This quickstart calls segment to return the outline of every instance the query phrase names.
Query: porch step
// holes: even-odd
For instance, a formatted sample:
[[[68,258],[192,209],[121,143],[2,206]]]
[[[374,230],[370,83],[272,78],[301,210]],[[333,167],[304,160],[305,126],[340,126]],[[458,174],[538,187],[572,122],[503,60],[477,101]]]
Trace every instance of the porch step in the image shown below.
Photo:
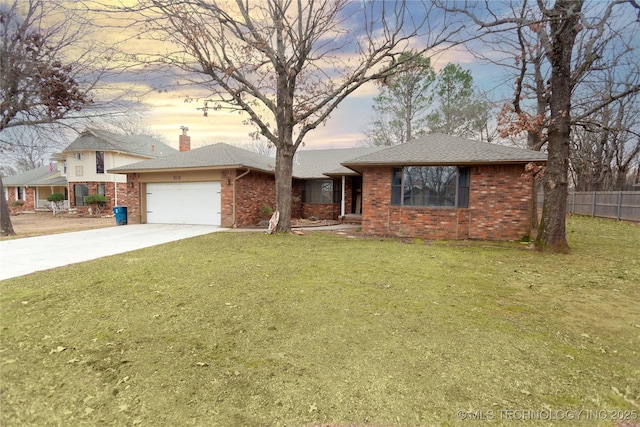
[[[362,215],[356,214],[347,214],[340,218],[341,222],[347,224],[361,224],[362,222]]]

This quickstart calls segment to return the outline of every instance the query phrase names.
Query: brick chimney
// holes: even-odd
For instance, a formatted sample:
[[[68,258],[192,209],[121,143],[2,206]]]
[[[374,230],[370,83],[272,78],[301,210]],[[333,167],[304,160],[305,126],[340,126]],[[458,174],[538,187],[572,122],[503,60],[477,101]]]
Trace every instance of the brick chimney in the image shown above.
[[[187,130],[188,132],[189,128],[185,126],[181,126],[182,133],[179,137],[179,151],[181,152],[190,150],[190,136],[187,135]]]

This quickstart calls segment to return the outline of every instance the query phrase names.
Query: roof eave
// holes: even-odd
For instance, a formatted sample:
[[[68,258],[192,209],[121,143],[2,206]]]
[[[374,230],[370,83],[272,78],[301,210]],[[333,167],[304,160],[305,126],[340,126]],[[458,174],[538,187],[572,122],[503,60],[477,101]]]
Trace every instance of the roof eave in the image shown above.
[[[343,163],[341,165],[357,172],[361,171],[366,167],[388,167],[411,166],[458,166],[462,165],[467,166],[505,164],[516,164],[539,163],[546,163],[548,159],[520,159],[518,160],[499,160],[483,161],[479,160],[475,161],[458,161],[436,162],[418,162],[414,161],[398,162],[369,162],[347,163]]]
[[[187,167],[153,168],[146,168],[118,169],[120,168],[106,170],[109,173],[121,174],[138,173],[153,173],[185,171],[198,171],[213,170],[236,169],[250,169],[253,171],[263,172],[265,173],[274,174],[274,170],[269,170],[247,165],[238,164],[234,165],[206,166]]]

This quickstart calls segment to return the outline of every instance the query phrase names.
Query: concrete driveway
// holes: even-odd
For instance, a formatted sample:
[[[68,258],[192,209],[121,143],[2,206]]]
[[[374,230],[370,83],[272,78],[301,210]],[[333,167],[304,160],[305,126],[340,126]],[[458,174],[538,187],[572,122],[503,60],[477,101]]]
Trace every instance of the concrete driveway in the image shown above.
[[[139,224],[105,228],[10,240],[0,241],[0,280],[25,275],[36,271],[40,271],[99,258],[196,236],[225,230],[214,226],[194,225],[149,224]]]

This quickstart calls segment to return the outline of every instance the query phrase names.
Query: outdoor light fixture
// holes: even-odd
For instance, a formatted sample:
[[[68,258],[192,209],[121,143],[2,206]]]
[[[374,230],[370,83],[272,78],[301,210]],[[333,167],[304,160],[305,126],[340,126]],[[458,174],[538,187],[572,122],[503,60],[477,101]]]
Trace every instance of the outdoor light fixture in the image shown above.
[[[230,178],[227,178],[227,185],[231,185],[231,181]]]

